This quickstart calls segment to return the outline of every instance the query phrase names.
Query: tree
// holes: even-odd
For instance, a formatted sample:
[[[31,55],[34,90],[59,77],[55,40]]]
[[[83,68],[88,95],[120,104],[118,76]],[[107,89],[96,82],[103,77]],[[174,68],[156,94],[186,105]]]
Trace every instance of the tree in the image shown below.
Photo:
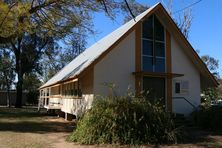
[[[41,81],[44,83],[45,83],[53,76],[62,68],[62,63],[64,62],[60,62],[61,60],[61,54],[62,50],[60,46],[59,48],[59,45],[54,44],[54,48],[46,50],[48,51],[46,52],[42,55],[40,62],[41,66],[41,72],[42,72],[40,76]]]
[[[220,84],[218,88],[218,95],[220,98],[221,100],[222,98],[222,79],[218,79],[219,84]]]
[[[10,44],[7,48],[11,50],[15,56],[15,61],[16,59],[15,66],[15,70],[18,79],[16,87],[17,93],[16,98],[16,102],[15,106],[17,107],[21,107],[22,99],[22,94],[23,78],[24,74],[27,74],[33,72],[39,72],[40,74],[40,68],[39,59],[41,58],[41,54],[50,47],[53,43],[51,38],[43,38],[36,34],[24,34],[23,36],[19,36],[17,39],[17,40],[11,42]]]
[[[207,67],[215,77],[219,77],[219,71],[218,73],[219,64],[219,60],[215,59],[215,58],[208,55],[205,55],[201,56],[202,61],[206,64]]]
[[[133,17],[138,15],[145,11],[149,8],[149,6],[143,5],[136,2],[134,1],[136,0],[129,0],[128,3],[128,8],[127,5],[123,5],[123,8],[126,12],[129,8],[131,11],[131,13],[125,13],[124,22],[125,23],[131,20],[132,18],[133,20]]]
[[[192,11],[191,9],[187,9],[186,12],[185,10],[182,16],[180,14],[179,19],[179,21],[177,23],[178,26],[186,38],[190,37],[189,36],[190,29],[193,17],[192,15]]]
[[[178,15],[177,20],[175,17],[174,19],[177,25],[186,38],[190,37],[189,36],[189,33],[193,18],[192,11],[193,10],[189,7],[188,7],[184,9],[179,10],[175,12],[173,12],[173,0],[168,0],[168,3],[167,8],[169,13],[173,18],[177,13]],[[206,64],[207,67],[211,72],[214,76],[218,78],[219,76],[218,67],[219,69],[219,60],[215,59],[215,58],[208,55],[203,55],[205,56],[201,56],[202,61]]]
[[[93,32],[91,17],[92,19],[91,13],[105,11],[110,18],[114,18],[117,11],[114,10],[125,10],[122,5],[128,4],[126,0],[122,2],[121,1],[107,0],[108,1],[100,0],[83,1],[67,0],[35,0],[19,1],[9,0],[7,1],[0,1],[0,44],[8,45],[3,49],[5,50],[10,49],[15,57],[15,69],[18,79],[16,87],[17,92],[16,107],[21,107],[22,92],[23,78],[24,74],[27,74],[34,71],[36,72],[40,72],[40,66],[41,56],[45,54],[49,49],[53,52],[54,43],[62,40],[65,40],[71,36],[78,34],[77,28],[83,29],[84,33]]]
[[[11,55],[9,51],[1,51],[0,49],[0,89],[8,91],[7,92],[7,106],[10,107],[11,105],[10,97],[9,93],[10,95],[10,90],[12,86],[15,76],[13,64],[14,64],[14,60],[13,62]]]
[[[203,97],[205,100],[205,105],[209,107],[211,103],[212,99],[213,100],[219,99],[218,98],[221,94],[221,82],[219,78],[219,74],[218,70],[219,66],[219,60],[215,59],[215,58],[208,55],[203,55],[205,56],[201,56],[201,58],[202,60],[210,71],[218,81],[220,83],[219,87],[215,88],[216,87],[207,88],[203,90],[202,91],[203,95],[204,93],[204,97]]]
[[[168,0],[167,4],[167,8],[168,12],[174,20],[178,27],[186,38],[190,37],[189,36],[190,28],[192,23],[193,17],[192,12],[192,8],[188,8],[183,10],[178,10],[180,11],[173,12],[173,0]],[[178,14],[177,16],[175,15]]]
[[[38,89],[41,85],[41,81],[40,81],[37,73],[28,73],[30,74],[26,74],[24,75],[23,90],[24,90],[28,92],[26,96],[27,96],[27,103],[32,104],[37,104],[38,102],[38,98],[39,94],[38,96],[39,92]]]
[[[92,0],[88,1],[72,0],[35,0],[19,1],[10,0],[6,1],[0,1],[0,12],[1,10],[0,19],[0,44],[4,43],[8,43],[17,37],[17,35],[26,32],[31,33],[36,30],[36,26],[41,26],[42,29],[46,30],[45,34],[51,35],[59,33],[63,37],[67,35],[67,33],[72,32],[73,26],[82,26],[82,27],[92,31],[91,26],[90,28],[90,23],[86,23],[86,22],[82,20],[91,20],[91,13],[94,12],[105,11],[109,17],[114,18],[117,11],[114,10],[120,10],[126,11],[123,7],[124,5],[128,6],[128,10],[127,11],[131,12],[130,8],[129,8],[128,4],[127,0],[122,1],[114,0]]]

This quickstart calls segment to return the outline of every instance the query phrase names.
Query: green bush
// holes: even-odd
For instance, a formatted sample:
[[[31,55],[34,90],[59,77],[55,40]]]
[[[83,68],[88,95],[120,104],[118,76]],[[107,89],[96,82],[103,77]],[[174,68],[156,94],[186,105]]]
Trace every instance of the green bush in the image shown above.
[[[77,127],[69,138],[69,140],[77,142],[81,144],[102,144],[107,143],[114,144],[130,144],[167,143],[174,143],[176,140],[176,133],[173,121],[170,114],[165,112],[163,107],[157,104],[152,104],[148,101],[144,99],[122,97],[113,99],[109,98],[104,98],[96,99],[93,103],[92,109],[85,113],[83,117],[77,122]]]
[[[203,103],[204,107],[210,107],[211,103],[211,101],[214,101],[218,99],[218,90],[215,88],[208,88],[203,91],[202,92],[203,96],[201,98],[201,103]]]
[[[193,116],[194,122],[196,125],[205,129],[210,129],[214,130],[218,129],[222,129],[222,107],[220,106],[213,106],[215,107],[204,108],[204,107],[202,108],[198,111],[193,113]]]
[[[38,100],[39,92],[34,90],[33,91],[29,91],[26,96],[27,98],[26,103],[34,105],[34,104],[38,104]]]

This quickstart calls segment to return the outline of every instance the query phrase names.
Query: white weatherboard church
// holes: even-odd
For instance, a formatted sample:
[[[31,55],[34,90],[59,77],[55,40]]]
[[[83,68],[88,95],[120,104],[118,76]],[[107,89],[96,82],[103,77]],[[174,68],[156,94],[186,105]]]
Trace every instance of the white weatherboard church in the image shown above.
[[[47,82],[40,87],[40,104],[49,109],[58,109],[66,113],[66,117],[71,114],[78,116],[83,111],[90,108],[93,98],[98,95],[109,95],[109,88],[103,85],[106,83],[114,83],[118,88],[117,95],[125,95],[129,86],[138,94],[144,90],[150,90],[149,97],[158,98],[162,98],[167,111],[175,113],[179,113],[187,115],[200,105],[200,92],[201,88],[212,87],[216,87],[218,83],[187,40],[183,35],[165,9],[162,4],[158,3],[141,14],[108,35],[87,49],[72,61]]]

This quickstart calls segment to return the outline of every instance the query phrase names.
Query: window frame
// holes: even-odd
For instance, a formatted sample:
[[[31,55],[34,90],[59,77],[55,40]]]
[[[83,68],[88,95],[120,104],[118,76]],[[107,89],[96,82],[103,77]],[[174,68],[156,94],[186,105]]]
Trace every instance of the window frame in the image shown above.
[[[153,61],[157,59],[164,59],[164,71],[160,73],[166,73],[166,64],[167,66],[166,61],[166,32],[165,28],[159,20],[161,20],[157,17],[159,16],[153,15],[149,16],[150,17],[152,17],[152,21],[153,29],[152,34],[153,32],[153,39],[151,39],[143,37],[143,21],[141,24],[141,29],[142,27],[141,32],[141,67],[142,71],[145,71],[143,65],[144,67],[143,62],[143,57],[147,57],[152,58]],[[156,40],[155,37],[155,25],[154,20],[156,16],[156,19],[160,22],[163,27],[164,31],[163,34],[164,32],[164,41]],[[153,43],[153,48],[152,46],[153,53],[152,57],[151,55],[144,55],[143,52],[143,43],[144,39],[146,41],[152,41]],[[164,44],[164,55],[165,53],[164,57],[156,56],[155,53],[155,43],[160,43]],[[152,67],[152,71],[149,72],[158,72],[155,68],[156,64],[155,62]],[[146,18],[148,19],[150,18]]]

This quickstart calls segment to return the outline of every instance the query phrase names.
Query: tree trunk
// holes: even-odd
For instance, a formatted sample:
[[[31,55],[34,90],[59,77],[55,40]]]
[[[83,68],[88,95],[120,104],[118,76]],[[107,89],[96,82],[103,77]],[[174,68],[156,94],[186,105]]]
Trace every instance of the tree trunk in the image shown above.
[[[9,107],[11,107],[11,102],[9,89],[7,89],[7,107],[11,108]]]
[[[21,108],[22,106],[22,89],[23,79],[20,78],[20,81],[18,78],[18,80],[16,88],[16,100],[15,107],[17,108]]]
[[[16,52],[15,51],[16,63],[16,72],[18,77],[18,81],[16,87],[16,100],[15,107],[17,108],[21,108],[22,106],[22,101],[23,87],[22,89],[23,83],[23,76],[21,58],[21,53],[20,48],[19,46]]]
[[[10,86],[9,81],[11,81],[6,78],[7,88],[7,107],[9,107],[10,109],[11,105],[10,94]],[[7,77],[7,76],[6,75],[6,77]]]
[[[7,72],[4,72],[4,76],[6,83],[6,87],[7,95],[6,93],[7,107],[11,108],[9,107],[11,107],[10,94],[10,84],[11,86],[10,81],[8,78]]]

